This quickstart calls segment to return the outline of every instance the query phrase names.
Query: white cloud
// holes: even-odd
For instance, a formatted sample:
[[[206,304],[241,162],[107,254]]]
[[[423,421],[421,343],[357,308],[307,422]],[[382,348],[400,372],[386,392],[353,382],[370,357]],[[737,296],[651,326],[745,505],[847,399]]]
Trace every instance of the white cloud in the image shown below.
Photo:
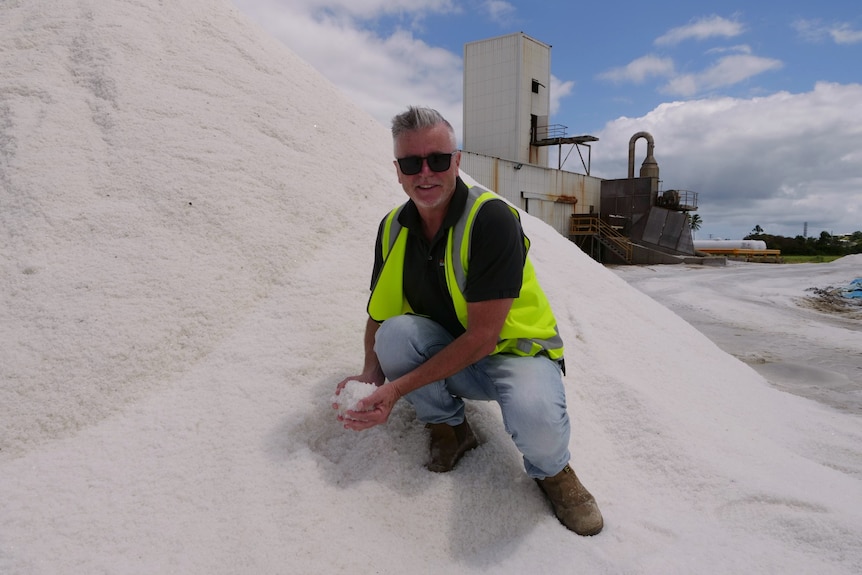
[[[754,76],[770,70],[781,68],[783,64],[779,60],[748,55],[740,54],[725,57],[709,68],[697,74],[688,74],[675,77],[664,86],[662,91],[669,94],[688,97],[717,88],[734,85]]]
[[[599,78],[616,82],[632,82],[637,84],[642,83],[648,78],[657,76],[659,77],[672,76],[674,73],[674,64],[672,59],[668,58],[664,58],[654,55],[646,55],[631,62],[625,66],[612,69],[599,75]]]
[[[855,29],[848,23],[840,23],[829,26],[823,24],[818,20],[813,20],[799,19],[793,23],[793,27],[802,38],[810,42],[819,42],[829,39],[838,44],[853,44],[862,42],[862,31]]]
[[[714,15],[698,19],[686,25],[674,28],[655,40],[655,45],[674,45],[689,39],[701,40],[713,37],[721,37],[726,38],[738,36],[744,31],[744,27],[741,23]]]
[[[562,99],[570,95],[573,90],[575,85],[574,81],[563,81],[551,74],[551,84],[549,92],[550,96],[550,114],[552,115],[556,114],[559,110]]]
[[[717,47],[710,49],[705,52],[708,54],[736,53],[741,54],[751,54],[752,50],[750,46],[746,44],[741,44],[733,46],[725,47]]]
[[[593,174],[611,179],[625,176],[620,166],[626,165],[629,138],[638,131],[648,131],[656,138],[655,157],[659,164],[664,189],[688,189],[699,193],[700,213],[707,228],[720,220],[726,228],[714,233],[727,237],[747,233],[755,224],[768,222],[770,233],[792,236],[802,234],[802,222],[808,221],[812,233],[833,230],[838,233],[862,228],[862,165],[856,160],[862,145],[862,133],[857,122],[847,120],[862,117],[862,85],[819,83],[812,91],[799,94],[780,92],[767,97],[750,99],[714,98],[663,104],[641,118],[622,118],[609,123],[596,135],[601,139],[593,156]]]
[[[385,38],[364,27],[358,20],[396,11],[406,13],[412,8],[415,17],[431,11],[443,12],[454,10],[453,2],[446,0],[425,2],[420,9],[413,0],[398,0],[391,2],[376,0],[318,2],[311,0],[292,0],[287,11],[284,2],[235,0],[236,4],[270,34],[283,43],[341,89],[358,105],[387,127],[392,116],[411,104],[428,105],[436,108],[454,124],[457,134],[461,131],[462,63],[460,55],[432,46],[414,37],[409,30],[400,29]]]
[[[486,0],[483,4],[483,8],[488,14],[492,21],[505,25],[510,23],[516,12],[516,7],[510,3],[503,0]]]
[[[829,32],[834,41],[839,44],[852,44],[862,42],[862,31],[853,29],[848,25],[845,24],[832,28]]]
[[[746,46],[738,46],[724,51],[739,52],[720,58],[715,64],[703,71],[695,74],[676,74],[673,60],[652,55],[641,57],[623,67],[615,68],[601,74],[599,78],[620,83],[625,82],[641,84],[651,77],[666,77],[670,78],[660,91],[676,96],[692,97],[713,89],[736,84],[764,72],[782,67],[782,62],[775,59],[754,56],[747,53],[750,49]]]
[[[798,19],[792,25],[800,37],[809,42],[817,42],[823,40],[827,33],[827,29],[816,20]]]

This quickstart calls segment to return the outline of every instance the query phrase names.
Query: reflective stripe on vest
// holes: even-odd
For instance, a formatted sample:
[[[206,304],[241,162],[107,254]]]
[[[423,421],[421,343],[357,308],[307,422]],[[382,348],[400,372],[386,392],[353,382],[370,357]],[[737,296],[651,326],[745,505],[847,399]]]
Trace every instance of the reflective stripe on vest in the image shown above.
[[[508,353],[531,356],[544,352],[554,360],[563,356],[563,346],[551,308],[536,278],[532,264],[527,256],[524,267],[522,286],[519,296],[514,300],[501,332],[499,341],[493,353]],[[383,227],[381,242],[383,263],[368,303],[368,314],[377,322],[412,311],[403,292],[403,273],[408,231],[398,223],[398,216],[405,205],[401,205],[388,214]],[[445,271],[447,284],[458,319],[466,330],[467,322],[467,302],[463,294],[466,287],[472,226],[479,209],[487,201],[494,199],[504,200],[495,193],[471,186],[468,193],[468,199],[463,213],[454,226],[448,230],[445,257]],[[517,210],[507,202],[514,216],[520,220]],[[529,240],[525,237],[525,249],[529,251]]]

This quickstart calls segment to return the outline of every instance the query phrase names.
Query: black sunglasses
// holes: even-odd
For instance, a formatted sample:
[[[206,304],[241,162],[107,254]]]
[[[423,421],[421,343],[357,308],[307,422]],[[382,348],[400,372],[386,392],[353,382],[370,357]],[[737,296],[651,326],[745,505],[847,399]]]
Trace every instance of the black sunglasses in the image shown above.
[[[412,156],[396,159],[401,171],[404,175],[415,175],[422,171],[423,161],[426,161],[429,169],[433,172],[445,172],[450,168],[453,155],[457,153],[457,151],[449,153],[434,153],[424,157],[416,156]]]

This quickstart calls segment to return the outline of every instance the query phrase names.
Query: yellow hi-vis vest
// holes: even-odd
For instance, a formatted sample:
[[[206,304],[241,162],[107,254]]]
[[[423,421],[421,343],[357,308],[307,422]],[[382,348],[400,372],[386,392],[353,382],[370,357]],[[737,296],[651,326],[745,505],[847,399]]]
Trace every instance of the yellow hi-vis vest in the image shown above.
[[[505,353],[528,356],[544,353],[554,360],[563,358],[563,345],[551,308],[536,278],[533,266],[527,256],[524,267],[522,285],[519,296],[515,299],[501,331],[498,343],[492,354]],[[405,204],[392,210],[388,215],[383,226],[381,242],[383,264],[372,289],[367,308],[370,317],[378,323],[395,316],[413,312],[403,291],[404,261],[408,231],[398,223],[398,216]],[[471,187],[463,214],[448,232],[444,266],[448,288],[458,318],[463,327],[467,328],[467,302],[464,295],[468,270],[472,226],[481,205],[488,200],[503,198],[492,192]],[[520,221],[517,210],[510,205],[513,215]],[[525,248],[529,250],[529,240],[525,237]]]

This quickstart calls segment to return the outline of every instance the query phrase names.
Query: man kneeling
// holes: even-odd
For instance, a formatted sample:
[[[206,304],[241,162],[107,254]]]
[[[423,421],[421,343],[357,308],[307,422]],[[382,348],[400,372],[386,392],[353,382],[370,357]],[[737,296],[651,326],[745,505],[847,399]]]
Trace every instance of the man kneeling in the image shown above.
[[[506,429],[523,456],[525,468],[551,502],[556,516],[568,529],[585,536],[600,533],[604,521],[593,496],[582,485],[569,464],[570,427],[561,375],[563,370],[563,345],[549,304],[537,280],[527,254],[530,243],[523,232],[517,211],[494,193],[468,186],[458,177],[460,157],[453,128],[436,110],[412,107],[392,120],[396,175],[410,200],[384,216],[378,232],[365,335],[365,362],[362,374],[348,377],[338,384],[337,393],[350,379],[376,384],[377,390],[340,418],[348,429],[363,430],[386,422],[395,403],[403,396],[415,409],[418,419],[430,429],[430,460],[426,467],[435,472],[449,472],[467,451],[477,447],[477,441],[466,419],[463,399],[494,400],[500,405]]]

